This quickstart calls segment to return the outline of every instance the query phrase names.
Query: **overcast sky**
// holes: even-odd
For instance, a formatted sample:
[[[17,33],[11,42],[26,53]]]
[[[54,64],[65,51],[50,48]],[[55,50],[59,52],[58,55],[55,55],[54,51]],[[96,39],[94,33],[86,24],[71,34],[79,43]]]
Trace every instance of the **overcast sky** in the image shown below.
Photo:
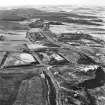
[[[86,5],[91,6],[92,5],[105,6],[105,0],[0,0],[0,7],[9,7],[13,6],[11,7],[16,6],[29,6],[34,5],[32,6],[37,5]]]

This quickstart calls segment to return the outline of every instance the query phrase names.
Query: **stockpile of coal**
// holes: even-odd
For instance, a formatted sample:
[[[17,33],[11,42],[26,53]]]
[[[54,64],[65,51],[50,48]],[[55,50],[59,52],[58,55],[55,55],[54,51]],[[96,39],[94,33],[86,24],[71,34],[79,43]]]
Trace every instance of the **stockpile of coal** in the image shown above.
[[[75,105],[105,105],[101,103],[104,103],[104,99],[103,99],[105,96],[104,91],[105,91],[104,87],[105,79],[105,74],[102,68],[99,67],[95,69],[95,67],[93,71],[90,71],[93,69],[91,69],[88,71],[87,72],[83,71],[76,71],[75,72],[76,68],[72,67],[69,69],[66,68],[65,72],[64,69],[58,68],[60,67],[56,67],[52,69],[51,68],[52,72],[59,72],[54,74],[56,74],[55,77],[57,80],[59,84],[60,82],[60,89],[61,87],[59,94],[60,92],[60,97],[59,97],[61,101],[62,105],[69,105],[67,104],[72,105],[70,104]],[[61,67],[64,68],[66,67]],[[56,69],[57,71],[54,70]],[[84,68],[85,70],[85,67]]]

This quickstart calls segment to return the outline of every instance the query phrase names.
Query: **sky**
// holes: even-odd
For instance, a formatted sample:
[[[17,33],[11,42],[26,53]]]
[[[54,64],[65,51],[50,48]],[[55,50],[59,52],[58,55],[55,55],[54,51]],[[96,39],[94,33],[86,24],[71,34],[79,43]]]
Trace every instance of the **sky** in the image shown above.
[[[8,7],[23,6],[27,6],[42,5],[78,5],[79,6],[83,5],[92,6],[90,5],[94,6],[92,5],[96,6],[94,5],[101,6],[105,6],[105,0],[0,0],[0,7]]]

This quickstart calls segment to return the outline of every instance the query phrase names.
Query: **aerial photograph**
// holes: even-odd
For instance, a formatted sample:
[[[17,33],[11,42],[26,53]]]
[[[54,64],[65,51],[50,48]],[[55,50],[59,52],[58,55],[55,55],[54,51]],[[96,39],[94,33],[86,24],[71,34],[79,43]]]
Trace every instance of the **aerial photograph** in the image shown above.
[[[97,2],[90,0],[79,0],[73,3],[73,0],[69,0],[72,2],[70,4],[64,0],[59,1],[53,0],[44,0],[47,2],[40,2],[34,0],[0,0],[0,105],[105,105],[105,5],[104,7],[105,1],[103,0],[97,0]]]

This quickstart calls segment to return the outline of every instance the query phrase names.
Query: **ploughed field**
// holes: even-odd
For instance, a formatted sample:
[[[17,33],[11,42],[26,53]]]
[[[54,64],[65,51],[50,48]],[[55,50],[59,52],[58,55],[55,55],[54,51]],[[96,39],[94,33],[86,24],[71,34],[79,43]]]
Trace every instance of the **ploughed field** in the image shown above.
[[[62,11],[56,12],[50,12],[50,6],[48,11],[38,10],[34,8],[30,9],[22,9],[4,10],[0,12],[0,33],[3,37],[1,38],[0,45],[0,105],[105,105],[105,62],[105,51],[104,44],[105,46],[104,38],[100,35],[104,35],[104,18],[99,16],[98,11],[101,11],[101,8],[96,8],[96,10],[87,8],[80,8],[72,13]],[[32,22],[32,19],[40,18],[48,21],[51,25],[50,30],[54,33],[45,32],[47,33],[41,32],[47,34],[51,36],[48,40],[42,40],[31,43],[26,37],[26,34],[29,28],[37,28],[36,24]],[[65,6],[61,8],[65,10]],[[83,32],[76,32],[81,31]],[[55,42],[52,41],[56,40]],[[53,39],[54,34],[54,40]]]

